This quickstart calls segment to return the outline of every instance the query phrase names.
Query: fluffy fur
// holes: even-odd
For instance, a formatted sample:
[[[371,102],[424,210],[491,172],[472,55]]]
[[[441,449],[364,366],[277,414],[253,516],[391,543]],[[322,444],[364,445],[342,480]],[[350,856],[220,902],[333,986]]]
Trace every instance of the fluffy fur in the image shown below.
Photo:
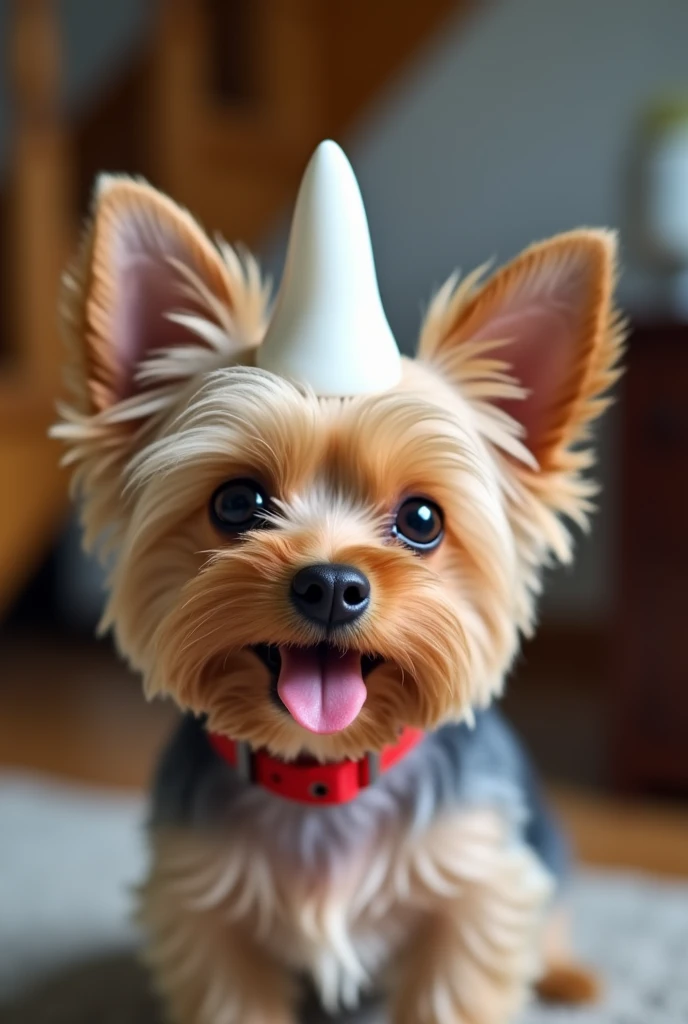
[[[392,819],[374,833],[375,843],[358,842],[347,859],[334,864],[329,875],[320,862],[314,871],[299,870],[298,860],[287,869],[269,834],[254,823],[229,850],[220,835],[158,829],[154,843],[155,871],[143,893],[141,920],[156,938],[147,956],[183,1021],[233,1021],[292,1020],[299,994],[292,978],[304,972],[310,976],[326,1009],[335,1014],[340,1007],[356,1007],[362,992],[383,984],[396,991],[396,1020],[417,1024],[439,1020],[504,1020],[522,1004],[525,983],[535,979],[539,970],[539,933],[552,883],[534,855],[522,845],[508,844],[503,821],[493,811],[468,809],[445,816],[419,838],[409,841],[402,818]],[[242,949],[242,957],[209,972],[207,962],[220,956],[225,960],[228,941]],[[442,1012],[423,1004],[429,993]],[[408,947],[408,934],[414,934],[414,947]],[[247,968],[250,982],[241,976]]]
[[[79,259],[65,283],[62,322],[71,355],[68,381],[73,395],[53,433],[64,441],[82,504],[86,542],[110,558],[109,599],[102,628],[112,628],[122,653],[142,675],[147,696],[171,696],[184,710],[206,716],[209,728],[291,760],[304,752],[323,760],[360,757],[393,741],[403,724],[433,730],[446,722],[468,721],[500,691],[522,634],[532,631],[543,566],[572,556],[569,520],[585,526],[591,505],[589,426],[606,405],[621,351],[622,329],[612,306],[614,243],[604,231],[577,231],[534,246],[484,283],[480,271],[459,284],[452,278],[433,299],[422,329],[417,360],[405,360],[401,383],[384,395],[321,400],[307,389],[256,368],[254,357],[269,318],[268,291],[251,256],[209,241],[190,216],[143,182],[102,180]],[[407,956],[395,995],[395,1024],[506,1021],[534,973],[537,929],[549,891],[543,871],[488,807],[439,813],[412,841],[400,814],[371,846],[362,841],[342,871],[305,883],[297,862],[276,864],[266,835],[249,814],[227,850],[222,835],[163,829],[153,839],[154,866],[142,913],[153,937],[150,956],[174,1020],[184,1024],[292,1022],[293,969],[310,974],[327,1005],[354,1001],[371,965],[387,976],[393,955]],[[259,643],[312,646],[326,639],[322,630],[299,616],[289,599],[289,583],[299,567],[328,560],[356,566],[369,577],[374,599],[369,613],[337,634],[337,646],[384,657],[367,680],[368,698],[358,718],[340,734],[317,736],[304,730],[271,699],[269,675],[250,648]],[[216,486],[240,475],[259,479],[273,499],[270,527],[229,541],[212,527],[206,507]],[[428,495],[444,509],[445,539],[436,552],[422,557],[390,539],[390,524],[402,498]],[[349,911],[363,891],[369,899],[356,918]],[[409,936],[423,946],[409,961]],[[387,916],[372,918],[374,906],[385,906]]]

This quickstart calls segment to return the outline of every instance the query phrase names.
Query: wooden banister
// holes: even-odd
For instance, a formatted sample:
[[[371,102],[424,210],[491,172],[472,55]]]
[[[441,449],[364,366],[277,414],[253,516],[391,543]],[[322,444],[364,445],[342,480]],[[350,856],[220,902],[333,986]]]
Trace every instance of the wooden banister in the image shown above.
[[[12,366],[0,380],[0,408],[6,423],[11,412],[13,422],[31,420],[43,410],[47,416],[54,403],[58,387],[61,355],[56,326],[57,288],[73,235],[71,220],[71,173],[68,142],[60,114],[60,42],[55,0],[15,0],[13,7],[13,30],[10,34],[14,128],[8,188],[5,262],[9,278],[4,287],[11,341]]]
[[[49,0],[16,0],[13,9],[13,29],[9,36],[14,108],[14,130],[7,204],[5,267],[7,276],[3,290],[11,342],[8,358],[0,376],[0,480],[5,498],[0,504],[0,609],[38,561],[58,526],[66,503],[65,479],[57,466],[57,451],[44,434],[52,415],[58,387],[61,354],[56,332],[56,303],[59,278],[69,247],[69,156],[58,105],[60,90],[60,46],[55,3]]]

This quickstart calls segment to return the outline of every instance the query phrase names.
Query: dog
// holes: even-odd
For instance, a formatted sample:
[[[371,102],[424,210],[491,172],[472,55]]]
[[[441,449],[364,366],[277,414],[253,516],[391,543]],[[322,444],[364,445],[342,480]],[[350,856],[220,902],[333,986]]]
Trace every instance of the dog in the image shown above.
[[[623,346],[623,324],[614,307],[615,240],[606,230],[575,230],[532,246],[500,270],[450,278],[428,305],[415,359],[402,359],[381,305],[363,202],[351,166],[335,142],[324,142],[307,167],[296,206],[283,278],[275,303],[252,255],[207,237],[188,213],[143,181],[102,176],[78,258],[64,282],[61,313],[71,397],[53,431],[66,445],[88,548],[97,547],[110,569],[103,629],[112,629],[120,652],[142,676],[146,697],[170,697],[185,713],[157,772],[150,821],[151,868],[138,899],[147,960],[170,1021],[176,1024],[296,1024],[304,994],[313,991],[328,1014],[357,1006],[361,998],[383,993],[392,1024],[507,1024],[536,983],[544,994],[574,1000],[592,997],[595,979],[573,960],[562,917],[566,849],[519,743],[494,707],[524,636],[532,635],[544,566],[572,558],[571,522],[585,526],[592,506],[590,426],[608,405]]]

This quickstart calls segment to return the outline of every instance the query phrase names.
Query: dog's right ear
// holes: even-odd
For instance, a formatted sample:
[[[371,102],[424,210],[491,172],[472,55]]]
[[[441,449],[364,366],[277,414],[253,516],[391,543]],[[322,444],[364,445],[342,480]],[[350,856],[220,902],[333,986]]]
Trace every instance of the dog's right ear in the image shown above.
[[[194,376],[236,361],[238,353],[259,343],[264,332],[267,291],[251,256],[240,257],[231,247],[221,242],[215,245],[187,212],[146,183],[122,177],[102,176],[96,185],[92,218],[86,230],[76,262],[64,279],[60,309],[60,326],[68,348],[67,382],[72,401],[60,407],[61,421],[51,432],[69,445],[65,461],[75,466],[74,481],[90,504],[106,503],[105,491],[116,506],[113,485],[105,486],[105,479],[114,479],[121,492],[121,467],[147,433],[151,423],[171,406]]]
[[[61,307],[61,324],[73,357],[69,381],[79,412],[100,415],[123,402],[129,404],[157,382],[151,366],[144,370],[152,355],[189,355],[189,346],[230,356],[232,347],[244,347],[259,341],[263,330],[264,296],[255,264],[249,260],[243,264],[228,246],[216,247],[188,213],[148,184],[123,177],[100,176],[95,190],[93,214],[72,272],[65,276]],[[186,367],[181,357],[175,379],[181,380],[195,369],[191,359]],[[170,383],[171,366],[167,374],[161,372],[159,383]]]

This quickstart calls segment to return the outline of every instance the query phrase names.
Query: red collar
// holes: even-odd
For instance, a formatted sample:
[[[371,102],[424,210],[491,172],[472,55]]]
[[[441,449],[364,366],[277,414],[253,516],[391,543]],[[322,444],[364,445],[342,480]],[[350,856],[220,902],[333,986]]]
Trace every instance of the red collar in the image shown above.
[[[209,734],[210,741],[216,753],[241,773],[243,777],[284,798],[302,803],[332,805],[350,802],[375,781],[377,777],[398,762],[420,742],[424,735],[422,731],[406,726],[395,744],[385,747],[380,755],[369,755],[358,761],[347,760],[335,763],[321,764],[313,759],[301,759],[296,762],[285,762],[262,750],[253,753],[247,745],[214,733]]]

